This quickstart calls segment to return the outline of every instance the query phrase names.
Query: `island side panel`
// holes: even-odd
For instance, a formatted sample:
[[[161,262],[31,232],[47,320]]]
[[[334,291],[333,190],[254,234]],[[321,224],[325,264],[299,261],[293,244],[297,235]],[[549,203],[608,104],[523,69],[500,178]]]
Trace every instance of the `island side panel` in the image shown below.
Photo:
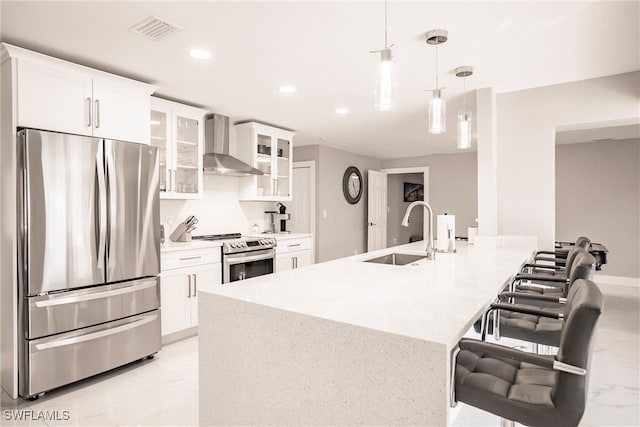
[[[295,313],[207,293],[199,292],[199,421],[201,425],[447,425],[447,350],[444,345]]]

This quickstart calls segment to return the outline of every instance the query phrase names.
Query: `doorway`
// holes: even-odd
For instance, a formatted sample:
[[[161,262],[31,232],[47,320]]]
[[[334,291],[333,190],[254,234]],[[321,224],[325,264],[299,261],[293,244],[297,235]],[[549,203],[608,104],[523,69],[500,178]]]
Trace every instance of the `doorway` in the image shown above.
[[[292,163],[293,170],[292,177],[293,181],[292,198],[289,209],[291,216],[289,223],[289,230],[294,233],[307,233],[312,235],[312,251],[311,255],[312,263],[315,263],[315,240],[316,236],[315,231],[316,200],[315,187],[315,161],[301,161]]]
[[[379,172],[386,174],[386,180],[383,180],[383,185],[369,186],[368,191],[369,200],[374,200],[384,197],[386,205],[386,215],[376,215],[376,220],[372,220],[372,212],[368,212],[368,250],[370,251],[384,248],[391,246],[407,243],[409,241],[401,241],[398,236],[394,245],[393,233],[390,233],[390,226],[394,231],[398,227],[401,220],[409,203],[404,203],[404,196],[402,192],[402,203],[390,205],[388,201],[389,187],[390,176],[391,178],[392,186],[401,181],[397,176],[407,175],[409,180],[418,181],[413,184],[418,184],[422,181],[423,189],[422,187],[424,201],[429,202],[429,167],[408,167],[406,168],[399,168],[383,169]],[[424,229],[428,227],[428,216],[423,214],[422,221],[413,220],[413,225],[417,222],[422,224],[420,227],[411,227],[412,221],[410,220],[409,230],[417,229],[414,231],[407,231],[412,235],[419,236]],[[383,225],[376,228],[376,234],[371,231],[371,223]],[[396,192],[392,189],[392,197],[395,197]],[[416,210],[411,215],[419,215]],[[404,186],[404,180],[399,184]],[[386,238],[391,234],[391,239]],[[385,236],[379,236],[382,232]]]

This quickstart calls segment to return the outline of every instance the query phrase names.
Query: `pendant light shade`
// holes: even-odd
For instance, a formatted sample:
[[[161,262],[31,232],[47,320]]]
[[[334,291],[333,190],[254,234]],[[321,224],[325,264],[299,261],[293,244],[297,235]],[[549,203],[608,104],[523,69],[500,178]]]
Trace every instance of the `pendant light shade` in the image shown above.
[[[432,45],[436,45],[436,72],[435,89],[431,91],[432,95],[429,104],[429,133],[434,134],[440,134],[446,132],[446,101],[444,97],[444,88],[440,88],[438,84],[438,45],[447,41],[448,37],[448,30],[437,29],[428,31],[426,35],[426,43]]]
[[[466,77],[467,77],[473,74],[473,67],[467,66],[455,68],[456,76],[463,78],[464,85],[463,94],[463,110],[458,111],[457,148],[460,149],[467,149],[471,147],[471,128],[472,112],[466,108]]]
[[[471,147],[471,121],[472,115],[471,111],[462,110],[458,112],[458,121],[457,144],[457,149],[467,149]]]
[[[380,53],[380,61],[377,66],[375,88],[374,92],[375,100],[374,106],[376,110],[385,111],[394,110],[397,106],[397,80],[395,66],[392,60],[392,53],[391,49],[394,45],[389,46],[387,43],[387,1],[385,0],[385,47],[381,50],[372,51],[369,53]]]
[[[444,88],[430,91],[432,95],[429,101],[429,133],[436,134],[440,134],[446,132],[446,101],[444,97]]]
[[[375,110],[386,111],[395,109],[397,106],[397,82],[395,65],[392,61],[392,52],[390,48],[385,49],[380,51],[380,61],[376,70],[375,97]]]

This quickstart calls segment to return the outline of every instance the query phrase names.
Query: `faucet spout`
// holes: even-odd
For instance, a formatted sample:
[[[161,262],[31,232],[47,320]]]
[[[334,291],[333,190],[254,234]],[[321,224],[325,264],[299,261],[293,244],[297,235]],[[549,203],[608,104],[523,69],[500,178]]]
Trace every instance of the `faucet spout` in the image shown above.
[[[427,259],[432,260],[435,256],[435,251],[433,243],[433,214],[432,209],[429,204],[423,201],[415,201],[408,206],[404,216],[402,220],[401,225],[408,228],[409,221],[409,217],[411,212],[415,206],[423,206],[429,214],[429,226],[428,233],[423,233],[427,241],[427,246],[426,250],[427,254]]]

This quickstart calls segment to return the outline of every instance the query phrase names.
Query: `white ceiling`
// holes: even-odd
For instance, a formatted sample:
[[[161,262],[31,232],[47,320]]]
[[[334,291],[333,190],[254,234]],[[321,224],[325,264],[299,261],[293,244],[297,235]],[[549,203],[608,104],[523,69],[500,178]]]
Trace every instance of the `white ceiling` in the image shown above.
[[[455,151],[455,113],[461,104],[462,82],[452,71],[460,65],[474,65],[476,73],[467,79],[467,89],[492,86],[499,93],[640,70],[640,2],[565,2],[389,1],[389,40],[397,45],[395,60],[398,71],[399,108],[391,113],[373,110],[374,67],[378,56],[368,52],[383,47],[384,5],[383,1],[255,2],[103,2],[1,1],[1,35],[3,41],[115,73],[125,75],[160,86],[158,94],[231,116],[234,121],[253,119],[297,130],[296,144],[324,144],[380,158],[404,157]],[[426,90],[435,87],[435,48],[424,43],[425,31],[443,27],[449,31],[449,41],[439,47],[440,81],[448,92],[448,132],[444,136],[427,134]],[[155,42],[126,31],[129,27],[152,14],[184,27],[182,31]],[[198,62],[187,54],[191,47],[205,47],[212,52],[212,59]],[[282,96],[277,89],[283,83],[295,84],[298,93]],[[345,116],[335,115],[335,107],[346,106],[352,112]],[[472,94],[467,97],[467,105],[476,102]]]

